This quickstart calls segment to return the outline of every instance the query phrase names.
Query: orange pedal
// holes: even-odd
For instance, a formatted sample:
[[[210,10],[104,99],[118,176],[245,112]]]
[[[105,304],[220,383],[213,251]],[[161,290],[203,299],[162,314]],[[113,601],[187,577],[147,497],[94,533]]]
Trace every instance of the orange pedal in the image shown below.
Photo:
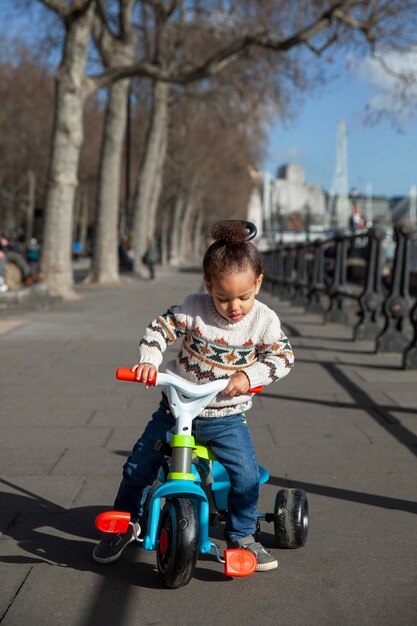
[[[252,553],[247,550],[240,548],[236,548],[234,549],[226,549],[224,552],[225,565],[224,566],[224,571],[227,576],[238,577],[251,575],[255,571],[257,564],[257,559]]]
[[[98,515],[95,520],[95,526],[99,531],[107,533],[126,533],[129,526],[131,516],[129,512],[111,511],[107,511]]]

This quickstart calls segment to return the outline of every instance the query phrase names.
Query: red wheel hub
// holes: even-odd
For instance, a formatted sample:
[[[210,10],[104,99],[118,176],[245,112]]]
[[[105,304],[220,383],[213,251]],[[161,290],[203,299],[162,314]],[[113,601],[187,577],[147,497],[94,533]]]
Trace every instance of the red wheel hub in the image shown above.
[[[159,539],[159,548],[161,553],[164,554],[167,552],[169,543],[169,536],[168,532],[166,528],[162,528]]]

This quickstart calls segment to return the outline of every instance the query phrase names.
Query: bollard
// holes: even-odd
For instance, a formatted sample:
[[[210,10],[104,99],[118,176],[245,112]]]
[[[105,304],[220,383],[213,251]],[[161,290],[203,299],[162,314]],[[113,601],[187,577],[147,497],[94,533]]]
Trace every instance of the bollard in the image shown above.
[[[313,313],[324,313],[325,311],[322,301],[322,294],[327,290],[324,281],[324,242],[317,240],[313,243],[314,251],[313,262],[309,277],[309,285],[307,295],[306,311]]]
[[[404,324],[407,319],[410,302],[409,295],[409,286],[410,264],[409,260],[410,242],[412,232],[411,223],[404,221],[395,226],[395,232],[397,244],[396,247],[390,287],[389,293],[383,304],[383,313],[385,320],[384,328],[376,338],[376,343],[375,350],[377,353],[384,352],[402,352],[408,347],[410,339],[405,332],[404,328]]]
[[[378,317],[381,312],[383,300],[382,271],[382,257],[381,252],[382,246],[382,242],[385,236],[385,232],[381,227],[375,226],[368,231],[368,247],[367,270],[364,288],[358,299],[360,309],[359,314],[359,322],[355,325],[353,336],[354,340],[370,339],[375,339],[380,330],[378,323]]]
[[[348,293],[346,286],[347,278],[347,252],[351,237],[347,237],[339,234],[335,237],[336,243],[336,259],[332,282],[329,291],[330,303],[325,315],[325,321],[347,323],[348,317],[344,307],[344,298]]]

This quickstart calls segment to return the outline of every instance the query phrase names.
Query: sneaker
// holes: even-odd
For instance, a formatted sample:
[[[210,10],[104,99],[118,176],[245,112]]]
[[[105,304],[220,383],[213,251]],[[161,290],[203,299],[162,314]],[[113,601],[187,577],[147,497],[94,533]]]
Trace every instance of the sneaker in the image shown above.
[[[234,542],[227,542],[227,548],[242,548],[247,550],[254,554],[258,563],[255,571],[266,571],[274,569],[278,567],[278,561],[263,547],[261,543],[255,541],[254,536],[249,536]]]
[[[96,562],[104,564],[111,563],[118,559],[128,544],[138,539],[140,531],[140,525],[136,522],[133,529],[131,524],[128,531],[122,534],[116,534],[104,533],[100,542],[95,547],[93,551],[93,558]]]

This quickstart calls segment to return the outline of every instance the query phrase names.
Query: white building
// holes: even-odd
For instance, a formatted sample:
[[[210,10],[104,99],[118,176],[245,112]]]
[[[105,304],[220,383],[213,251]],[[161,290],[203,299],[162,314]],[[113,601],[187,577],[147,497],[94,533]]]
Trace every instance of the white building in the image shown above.
[[[324,224],[326,212],[326,196],[324,191],[320,185],[307,183],[305,181],[305,174],[303,168],[296,164],[285,164],[278,168],[277,178],[269,180],[270,194],[270,200],[269,219],[272,227],[285,221],[289,216],[297,214],[300,219],[303,223],[307,215],[311,223],[316,224]]]

